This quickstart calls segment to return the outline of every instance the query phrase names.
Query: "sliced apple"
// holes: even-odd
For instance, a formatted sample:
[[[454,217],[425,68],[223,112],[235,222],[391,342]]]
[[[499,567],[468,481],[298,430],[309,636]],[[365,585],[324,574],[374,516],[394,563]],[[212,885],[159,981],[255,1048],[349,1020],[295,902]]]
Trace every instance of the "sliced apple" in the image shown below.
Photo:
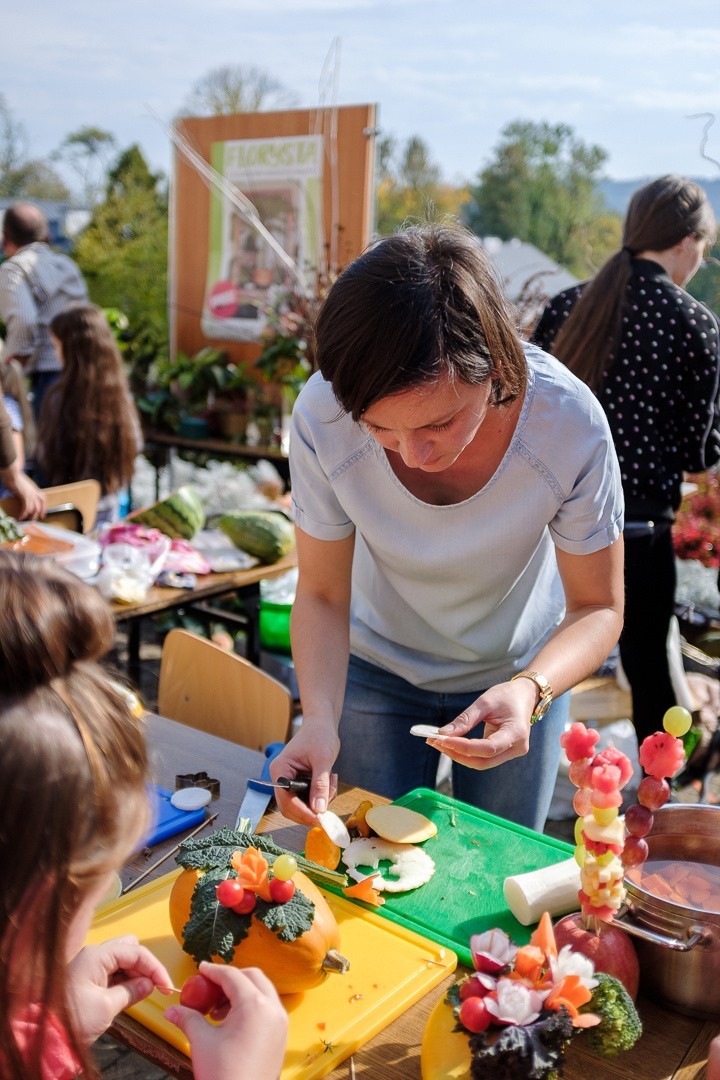
[[[379,837],[395,843],[416,844],[424,842],[437,834],[437,828],[434,822],[422,814],[404,807],[390,804],[372,806],[367,812],[365,818],[368,825]]]

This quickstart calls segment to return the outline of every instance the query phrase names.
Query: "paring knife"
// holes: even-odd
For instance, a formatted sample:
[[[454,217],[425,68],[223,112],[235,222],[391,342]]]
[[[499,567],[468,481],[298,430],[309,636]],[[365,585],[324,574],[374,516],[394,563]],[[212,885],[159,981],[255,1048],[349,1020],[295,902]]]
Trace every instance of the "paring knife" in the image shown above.
[[[250,831],[253,833],[273,796],[274,788],[269,769],[272,761],[278,756],[285,746],[283,742],[275,742],[268,745],[265,750],[265,761],[259,781],[252,779],[248,780],[245,794],[237,816],[235,828],[239,828],[240,820],[247,817],[250,821]]]

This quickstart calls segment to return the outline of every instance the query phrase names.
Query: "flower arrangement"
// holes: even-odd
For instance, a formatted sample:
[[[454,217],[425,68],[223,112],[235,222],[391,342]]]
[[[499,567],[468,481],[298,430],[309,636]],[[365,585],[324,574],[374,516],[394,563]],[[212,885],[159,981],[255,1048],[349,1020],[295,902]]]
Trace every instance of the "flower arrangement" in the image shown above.
[[[313,369],[311,342],[312,326],[318,303],[318,298],[293,289],[280,293],[275,300],[265,308],[265,326],[260,339],[262,351],[255,365],[269,382],[279,385],[287,401],[292,405]]]
[[[677,558],[685,560],[696,560],[708,567],[715,568],[720,567],[720,478],[716,472],[709,472],[692,478],[698,489],[685,497],[677,514],[673,532],[674,547]]]
[[[445,1000],[452,1007],[457,1023],[455,1030],[468,1033],[471,1058],[470,1075],[474,1080],[550,1080],[561,1075],[565,1052],[573,1037],[587,1029],[597,1029],[587,1041],[588,1049],[602,1056],[612,1056],[632,1046],[640,1035],[642,1027],[631,999],[619,982],[610,975],[595,973],[593,962],[566,945],[558,950],[549,914],[545,912],[527,946],[516,946],[502,929],[494,929],[471,937],[470,944],[475,972],[451,988]]]

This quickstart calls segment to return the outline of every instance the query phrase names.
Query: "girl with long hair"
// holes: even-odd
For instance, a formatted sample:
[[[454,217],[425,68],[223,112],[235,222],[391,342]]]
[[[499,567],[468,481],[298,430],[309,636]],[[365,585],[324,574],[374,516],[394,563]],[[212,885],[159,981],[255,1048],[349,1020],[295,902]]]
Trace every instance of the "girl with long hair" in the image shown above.
[[[611,256],[592,280],[560,293],[546,305],[532,339],[558,358],[594,391],[607,415],[620,463],[625,500],[625,622],[620,641],[620,658],[632,690],[633,721],[640,741],[655,730],[667,709],[676,703],[668,657],[668,634],[673,613],[676,578],[671,526],[680,501],[683,472],[701,472],[720,460],[718,325],[713,313],[684,290],[717,235],[714,214],[704,191],[694,182],[669,174],[642,186],[632,197],[625,217],[621,249]]]
[[[132,478],[135,460],[142,444],[139,416],[131,396],[120,353],[106,318],[100,309],[90,304],[71,305],[54,318],[50,325],[51,334],[62,363],[62,374],[45,395],[38,425],[37,462],[45,485],[65,484],[87,479],[97,479],[101,486],[101,498],[98,510],[98,523],[118,519],[119,491],[127,486]]]
[[[66,1080],[97,1075],[86,1051],[121,1010],[172,984],[164,967],[135,937],[121,937],[81,949],[96,905],[108,891],[111,878],[139,842],[148,825],[147,779],[148,757],[140,722],[130,714],[126,698],[99,663],[113,642],[115,628],[108,607],[97,592],[51,562],[16,553],[0,552],[0,929],[0,1080]],[[165,1015],[189,1036],[197,1080],[274,1080],[282,1063],[286,1015],[272,986],[261,972],[208,964],[202,972],[219,985],[231,1005],[217,1027],[185,1007],[173,1006]]]

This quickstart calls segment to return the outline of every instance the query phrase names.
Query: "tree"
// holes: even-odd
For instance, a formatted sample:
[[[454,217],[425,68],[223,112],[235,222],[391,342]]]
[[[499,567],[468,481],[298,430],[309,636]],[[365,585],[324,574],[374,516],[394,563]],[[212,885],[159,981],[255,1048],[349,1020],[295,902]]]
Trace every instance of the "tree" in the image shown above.
[[[82,184],[83,196],[87,206],[95,206],[104,186],[109,157],[116,150],[116,140],[111,133],[100,128],[91,126],[85,126],[67,135],[52,156],[56,160],[66,160],[80,178]]]
[[[450,216],[456,216],[462,203],[467,197],[466,189],[457,189],[443,183],[440,168],[431,158],[428,146],[419,136],[411,136],[400,149],[393,136],[387,135],[378,142],[377,230],[380,235],[391,234],[406,224],[441,220]]]
[[[494,235],[504,239],[516,238],[533,244],[559,263],[581,276],[591,274],[615,246],[615,230],[611,228],[612,242],[608,248],[608,213],[596,188],[607,154],[600,146],[583,144],[567,124],[554,125],[517,120],[506,126],[492,162],[478,174],[478,184],[470,188],[470,200],[464,210],[465,222],[479,235]]]
[[[4,96],[0,93],[0,197],[12,199],[53,199],[67,202],[71,196],[69,189],[60,176],[45,161],[28,159],[26,155],[26,136],[24,126],[15,119]]]
[[[78,240],[74,254],[86,278],[93,301],[101,306],[121,308],[135,326],[151,321],[166,328],[167,290],[168,204],[166,187],[163,176],[150,171],[138,146],[134,145],[122,152],[108,173],[105,197],[95,208],[90,222]]]
[[[295,98],[280,82],[266,72],[253,66],[239,65],[225,65],[213,69],[195,83],[181,114],[191,116],[227,115],[265,111],[290,107],[295,104]]]

